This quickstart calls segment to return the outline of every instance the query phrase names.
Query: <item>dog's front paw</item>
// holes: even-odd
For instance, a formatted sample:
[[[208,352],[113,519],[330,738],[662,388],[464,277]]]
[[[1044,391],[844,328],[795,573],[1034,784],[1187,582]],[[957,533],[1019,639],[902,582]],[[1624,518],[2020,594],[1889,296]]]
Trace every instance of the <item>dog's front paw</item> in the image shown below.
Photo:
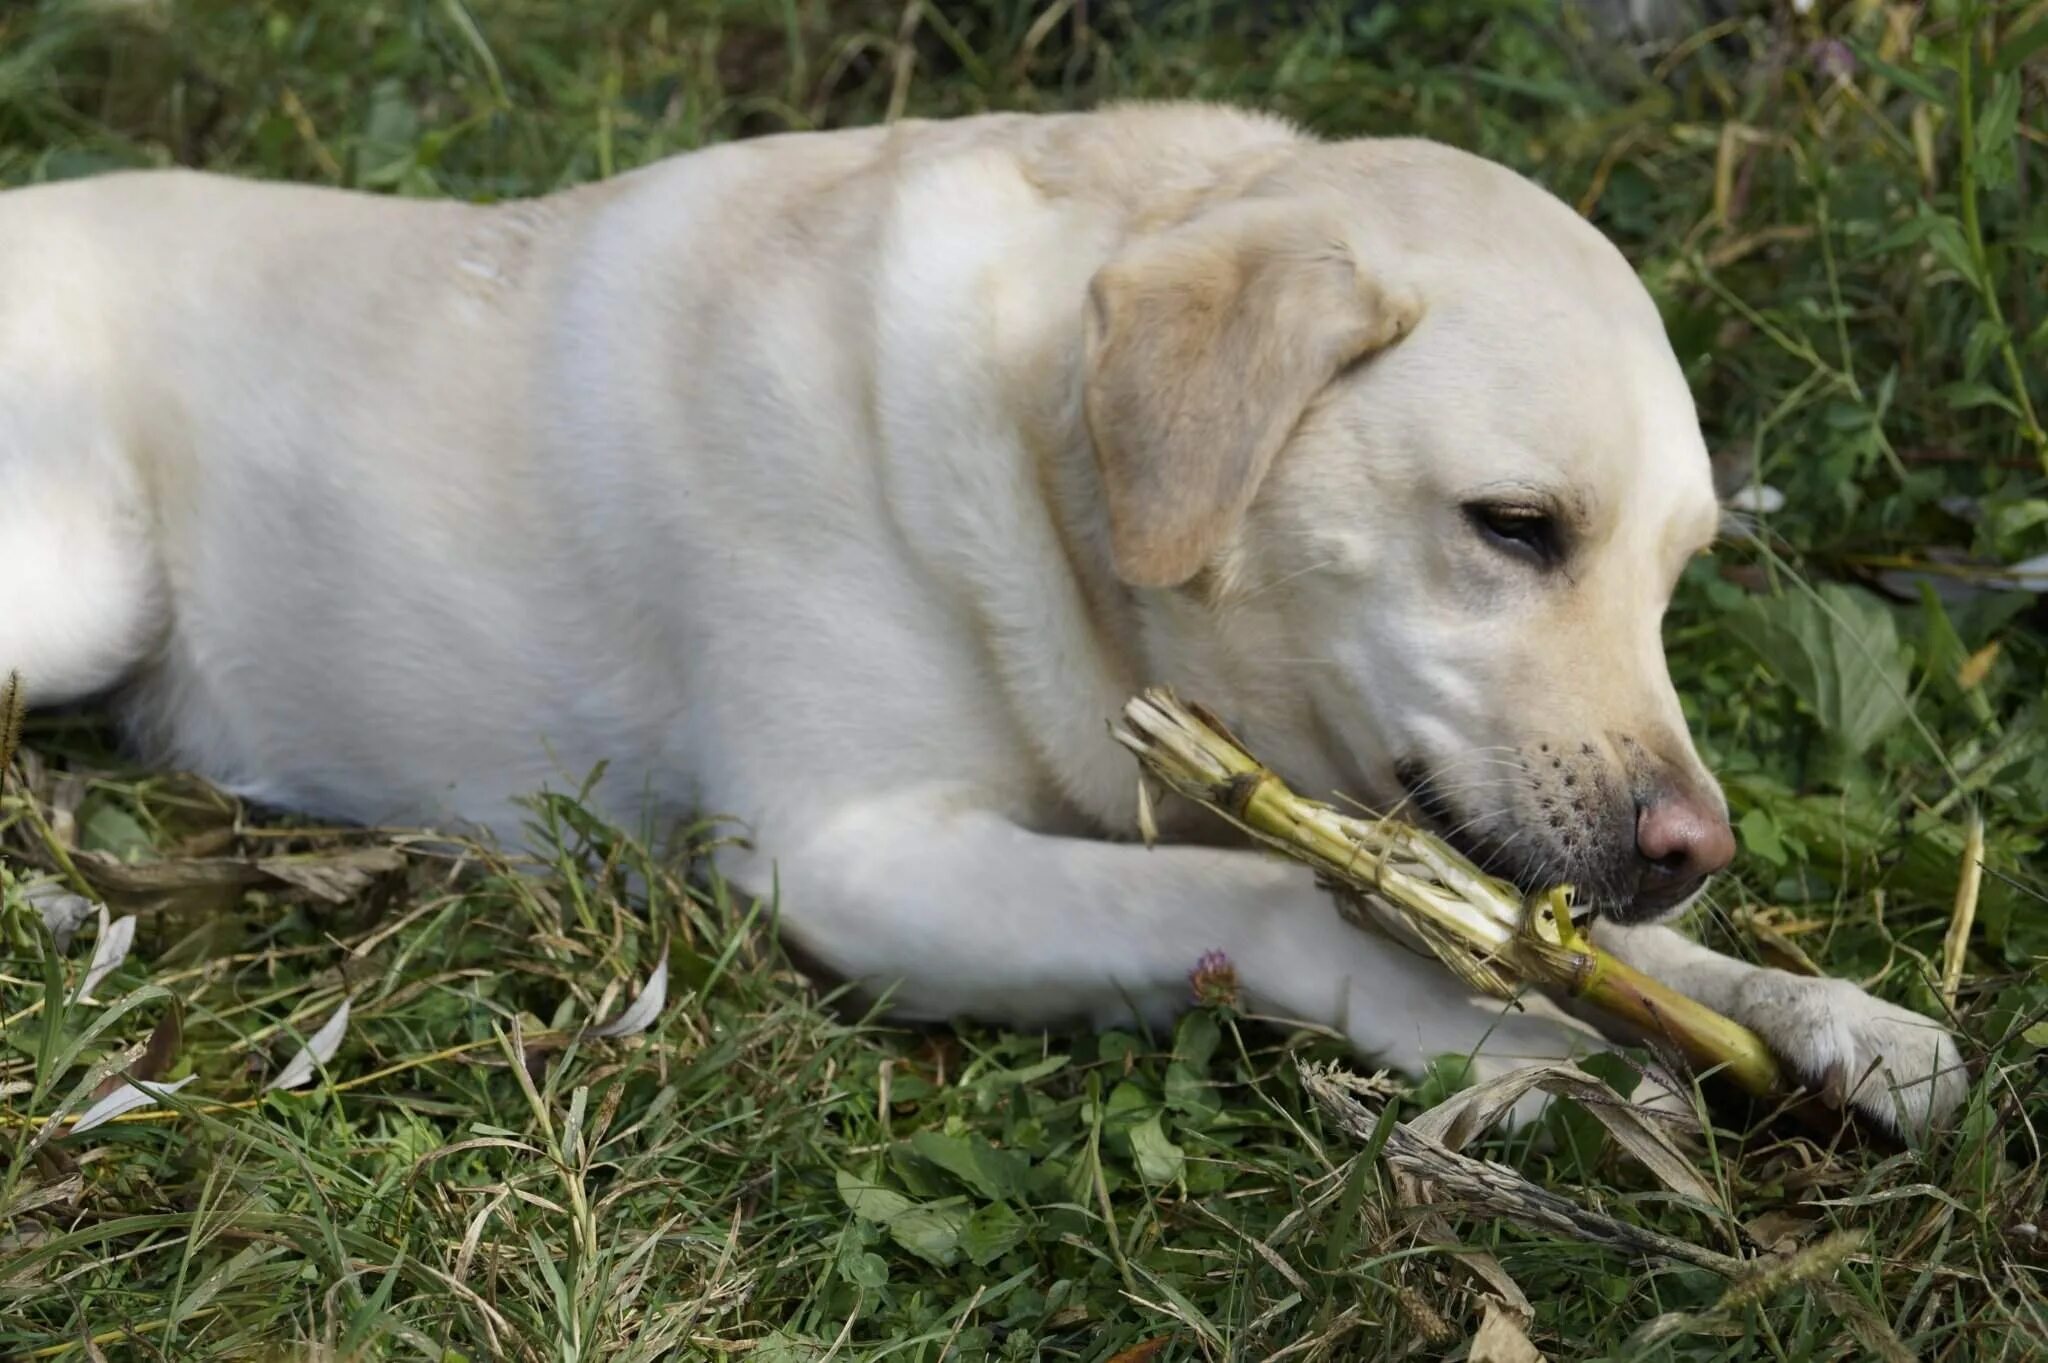
[[[1739,988],[1734,1016],[1759,1034],[1799,1080],[1838,1108],[1846,1105],[1889,1130],[1919,1135],[1943,1124],[1961,1104],[1968,1087],[1968,1076],[1953,1036],[1937,1021],[1877,999],[1848,981],[1805,977],[1762,969]]]

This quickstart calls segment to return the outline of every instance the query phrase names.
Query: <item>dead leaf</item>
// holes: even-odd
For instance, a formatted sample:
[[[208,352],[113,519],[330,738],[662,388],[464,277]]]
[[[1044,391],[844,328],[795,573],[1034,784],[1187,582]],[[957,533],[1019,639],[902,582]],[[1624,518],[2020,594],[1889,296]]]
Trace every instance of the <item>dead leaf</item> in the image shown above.
[[[276,883],[298,888],[328,903],[345,903],[363,891],[377,877],[403,868],[404,856],[389,846],[373,846],[316,854],[264,858],[212,857],[182,858],[130,863],[105,852],[75,852],[73,862],[96,891],[117,898],[166,898],[208,893],[225,895]]]
[[[1788,1210],[1777,1209],[1763,1213],[1745,1223],[1744,1228],[1749,1237],[1761,1248],[1776,1254],[1789,1254],[1798,1248],[1802,1240],[1814,1231],[1814,1223],[1811,1218]]]
[[[135,916],[127,915],[110,923],[108,911],[104,905],[99,905],[100,930],[96,939],[94,953],[78,988],[73,996],[73,1002],[89,1001],[94,988],[125,961],[131,948],[136,926]]]
[[[341,904],[351,901],[366,889],[380,876],[403,870],[405,859],[396,849],[386,846],[370,846],[314,855],[263,859],[255,864],[263,873],[274,879],[303,890],[328,903]]]
[[[1487,1302],[1481,1325],[1472,1339],[1466,1363],[1544,1363],[1544,1356],[1531,1344],[1519,1323],[1496,1303]]]
[[[1792,938],[1756,913],[1742,916],[1741,924],[1768,958],[1767,963],[1791,973],[1814,977],[1822,977],[1826,974]]]
[[[24,900],[38,911],[46,928],[51,934],[60,953],[68,952],[77,930],[93,917],[97,905],[88,898],[70,891],[61,881],[46,877],[31,883],[22,890]]]
[[[1724,1202],[1673,1143],[1665,1128],[1672,1125],[1691,1126],[1687,1116],[1638,1106],[1592,1075],[1567,1062],[1525,1066],[1458,1092],[1407,1125],[1419,1135],[1457,1152],[1533,1089],[1578,1100],[1624,1148],[1673,1191],[1724,1212]]]
[[[0,1206],[0,1223],[11,1222],[31,1211],[58,1203],[76,1203],[83,1190],[83,1175],[74,1172],[48,1184],[29,1183],[17,1192],[12,1201]]]
[[[1593,1210],[1538,1185],[1511,1168],[1465,1155],[1397,1120],[1385,1132],[1380,1155],[1397,1179],[1408,1178],[1441,1200],[1541,1231],[1644,1256],[1653,1256],[1693,1264],[1733,1279],[1746,1269],[1741,1260]],[[1379,1136],[1379,1114],[1350,1097],[1329,1067],[1297,1063],[1303,1086],[1314,1101],[1355,1140],[1370,1141]]]
[[[263,884],[266,878],[254,863],[237,858],[205,858],[127,863],[109,853],[92,851],[73,853],[73,862],[95,891],[114,897],[150,897],[183,895],[207,891],[220,892],[237,891]]]
[[[1172,1335],[1163,1335],[1148,1339],[1119,1352],[1111,1357],[1108,1363],[1147,1363],[1163,1350],[1172,1339]]]
[[[616,1038],[639,1035],[650,1029],[665,1006],[668,976],[668,953],[664,947],[661,959],[641,992],[626,1009],[610,1022],[590,1029],[589,1036]]]
[[[159,1078],[170,1069],[182,1044],[182,1007],[174,996],[169,1002],[167,1013],[152,1032],[143,1056],[131,1071],[131,1076],[146,1080]]]
[[[1974,690],[1982,684],[2001,651],[2001,641],[1994,640],[1970,654],[1956,670],[1955,679],[1957,686],[1964,691]]]
[[[266,1086],[266,1091],[289,1090],[302,1086],[313,1078],[317,1068],[332,1060],[346,1034],[352,1001],[345,998],[323,1025],[315,1032],[277,1075]]]
[[[195,1079],[197,1075],[189,1075],[182,1079],[165,1083],[123,1084],[113,1092],[92,1105],[71,1125],[70,1134],[75,1135],[92,1129],[126,1113],[160,1103],[165,1095],[177,1092]]]

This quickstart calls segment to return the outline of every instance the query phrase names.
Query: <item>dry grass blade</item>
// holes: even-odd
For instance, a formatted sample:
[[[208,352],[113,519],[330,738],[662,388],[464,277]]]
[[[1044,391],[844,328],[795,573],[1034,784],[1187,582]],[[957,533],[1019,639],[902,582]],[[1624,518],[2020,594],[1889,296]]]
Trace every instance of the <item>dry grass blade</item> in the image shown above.
[[[1744,1272],[1745,1264],[1739,1259],[1587,1209],[1501,1165],[1465,1156],[1397,1121],[1388,1130],[1381,1154],[1390,1169],[1466,1206],[1530,1228],[1607,1246],[1632,1254],[1692,1264],[1732,1278]],[[1306,1091],[1347,1133],[1362,1141],[1374,1140],[1379,1116],[1356,1101],[1322,1068],[1303,1064],[1299,1071]]]
[[[1521,1326],[1513,1317],[1493,1303],[1487,1303],[1480,1328],[1474,1335],[1467,1358],[1467,1363],[1542,1363],[1543,1356],[1528,1339]]]
[[[1972,813],[1968,825],[1950,923],[1944,941],[1941,995],[1944,1005],[1952,1011],[1956,1003],[1981,893],[1985,840],[1982,814]]]
[[[1525,899],[1514,887],[1481,871],[1442,839],[1394,818],[1359,818],[1298,794],[1258,761],[1213,718],[1158,688],[1128,702],[1115,737],[1137,756],[1144,770],[1179,793],[1225,817],[1263,844],[1310,866],[1335,889],[1348,919],[1415,936],[1466,983],[1505,996],[1520,982],[1569,994],[1652,1039],[1669,1044],[1701,1069],[1718,1070],[1755,1096],[1770,1097],[1784,1092],[1783,1075],[1775,1058],[1757,1034],[1619,961],[1578,934],[1571,920],[1571,889],[1563,885]]]

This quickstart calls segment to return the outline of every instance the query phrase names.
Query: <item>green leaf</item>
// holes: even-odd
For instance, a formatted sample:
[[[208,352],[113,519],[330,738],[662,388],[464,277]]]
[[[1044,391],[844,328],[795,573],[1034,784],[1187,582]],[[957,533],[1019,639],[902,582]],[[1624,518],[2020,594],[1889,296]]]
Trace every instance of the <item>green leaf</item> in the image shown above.
[[[1026,1238],[1027,1226],[1007,1205],[996,1203],[979,1209],[967,1218],[959,1238],[959,1247],[969,1260],[978,1266],[986,1266]]]
[[[849,1239],[842,1247],[837,1262],[839,1277],[854,1286],[870,1290],[878,1289],[886,1285],[889,1277],[887,1261],[873,1252],[862,1249],[856,1241]]]
[[[882,1225],[895,1242],[908,1251],[939,1266],[947,1266],[957,1257],[959,1237],[966,1220],[961,1198],[917,1204],[904,1195],[842,1170],[836,1176],[839,1195],[856,1217]]]
[[[1130,1130],[1130,1139],[1134,1157],[1141,1177],[1152,1184],[1167,1184],[1178,1178],[1185,1164],[1185,1152],[1165,1136],[1160,1115],[1156,1113]]]
[[[1144,1114],[1156,1111],[1159,1101],[1136,1084],[1129,1081],[1124,1081],[1117,1084],[1105,1102],[1103,1124],[1105,1130],[1114,1133],[1125,1131],[1137,1123]]]
[[[1223,1109],[1215,1087],[1207,1082],[1195,1071],[1177,1060],[1169,1065],[1164,1078],[1163,1090],[1166,1107],[1187,1119],[1188,1124],[1200,1129],[1215,1121]]]
[[[1207,1009],[1194,1009],[1183,1015],[1176,1028],[1174,1051],[1176,1057],[1198,1072],[1205,1068],[1213,1056],[1220,1042],[1220,1031],[1213,1015]]]
[[[1860,758],[1908,715],[1909,655],[1901,643],[1892,610],[1871,595],[1836,583],[1824,583],[1816,591],[1772,598],[1754,597],[1728,616],[1729,627],[1817,718],[1837,758],[1848,760]]]
[[[947,1172],[985,1200],[998,1201],[1017,1196],[1024,1185],[1028,1172],[1028,1162],[1011,1152],[997,1150],[985,1140],[976,1137],[960,1136],[928,1130],[916,1132],[909,1143],[916,1154]]]
[[[1012,1069],[994,1069],[977,1076],[970,1086],[979,1093],[991,1095],[1013,1088],[1032,1084],[1059,1071],[1069,1063],[1068,1055],[1053,1055],[1029,1065]]]
[[[1749,854],[1760,858],[1776,867],[1784,867],[1789,857],[1775,821],[1766,810],[1756,807],[1744,813],[1738,825],[1742,847]]]
[[[1980,179],[1987,188],[1997,188],[2011,181],[2015,164],[2015,139],[2020,102],[2021,84],[2018,73],[2005,73],[1996,77],[1979,110],[1975,133],[1974,157]]]
[[[1924,77],[1912,71],[1883,60],[1873,49],[1852,41],[1851,46],[1862,66],[1937,106],[1946,107],[1949,96]]]
[[[1991,64],[1994,71],[2005,72],[2017,71],[2025,61],[2048,44],[2048,17],[2017,33],[2009,34],[1998,44]]]
[[[904,1195],[841,1169],[836,1175],[837,1187],[843,1201],[857,1218],[885,1225],[915,1205]]]
[[[2022,415],[2017,403],[1989,383],[1979,380],[1953,383],[1944,386],[1937,392],[1953,410],[1965,410],[1986,406],[1994,406],[2017,418]]]
[[[919,1204],[892,1218],[887,1225],[889,1235],[902,1248],[936,1266],[947,1267],[958,1258],[960,1240],[967,1221],[963,1199],[949,1199],[944,1201]]]
[[[1959,223],[1945,216],[1935,218],[1927,238],[1929,248],[1939,260],[1968,280],[1976,280],[1977,266],[1966,237]]]
[[[2022,1031],[2021,1038],[2028,1044],[2037,1048],[2048,1048],[2048,1021],[2036,1023]]]
[[[109,800],[89,801],[79,820],[79,845],[86,850],[109,853],[126,862],[155,858],[155,849],[152,837],[140,822],[119,803]]]

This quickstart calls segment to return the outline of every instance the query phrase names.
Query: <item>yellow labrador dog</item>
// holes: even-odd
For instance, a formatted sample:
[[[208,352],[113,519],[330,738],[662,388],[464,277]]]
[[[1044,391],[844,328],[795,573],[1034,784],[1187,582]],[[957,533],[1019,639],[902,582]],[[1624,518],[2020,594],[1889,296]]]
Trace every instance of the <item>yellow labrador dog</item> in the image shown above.
[[[1105,725],[1143,683],[1168,683],[1212,706],[1300,786],[1416,806],[1478,857],[1529,886],[1569,878],[1596,901],[1614,951],[1760,1030],[1803,1076],[1911,1129],[1948,1114],[1965,1084],[1948,1034],[1843,982],[1797,978],[1714,955],[1661,926],[1734,851],[1721,796],[1690,745],[1660,647],[1659,621],[1682,564],[1713,537],[1718,514],[1691,399],[1651,302],[1616,249],[1557,200],[1496,165],[1423,141],[1318,142],[1275,120],[1211,107],[1159,106],[777,137],[707,150],[549,199],[484,208],[151,172],[0,194],[0,658],[43,703],[108,691],[145,750],[261,800],[330,817],[479,825],[518,838],[518,797],[607,763],[606,808],[633,823],[704,809],[745,819],[755,846],[725,850],[722,870],[745,889],[781,892],[785,930],[810,958],[890,994],[902,1015],[1035,1022],[1171,1014],[1204,952],[1226,952],[1253,1008],[1341,1030],[1362,1051],[1406,1067],[1451,1052],[1497,1067],[1584,1050],[1587,1034],[1558,1015],[1470,999],[1443,970],[1344,926],[1306,871],[1236,847],[1134,845],[1134,768]]]

